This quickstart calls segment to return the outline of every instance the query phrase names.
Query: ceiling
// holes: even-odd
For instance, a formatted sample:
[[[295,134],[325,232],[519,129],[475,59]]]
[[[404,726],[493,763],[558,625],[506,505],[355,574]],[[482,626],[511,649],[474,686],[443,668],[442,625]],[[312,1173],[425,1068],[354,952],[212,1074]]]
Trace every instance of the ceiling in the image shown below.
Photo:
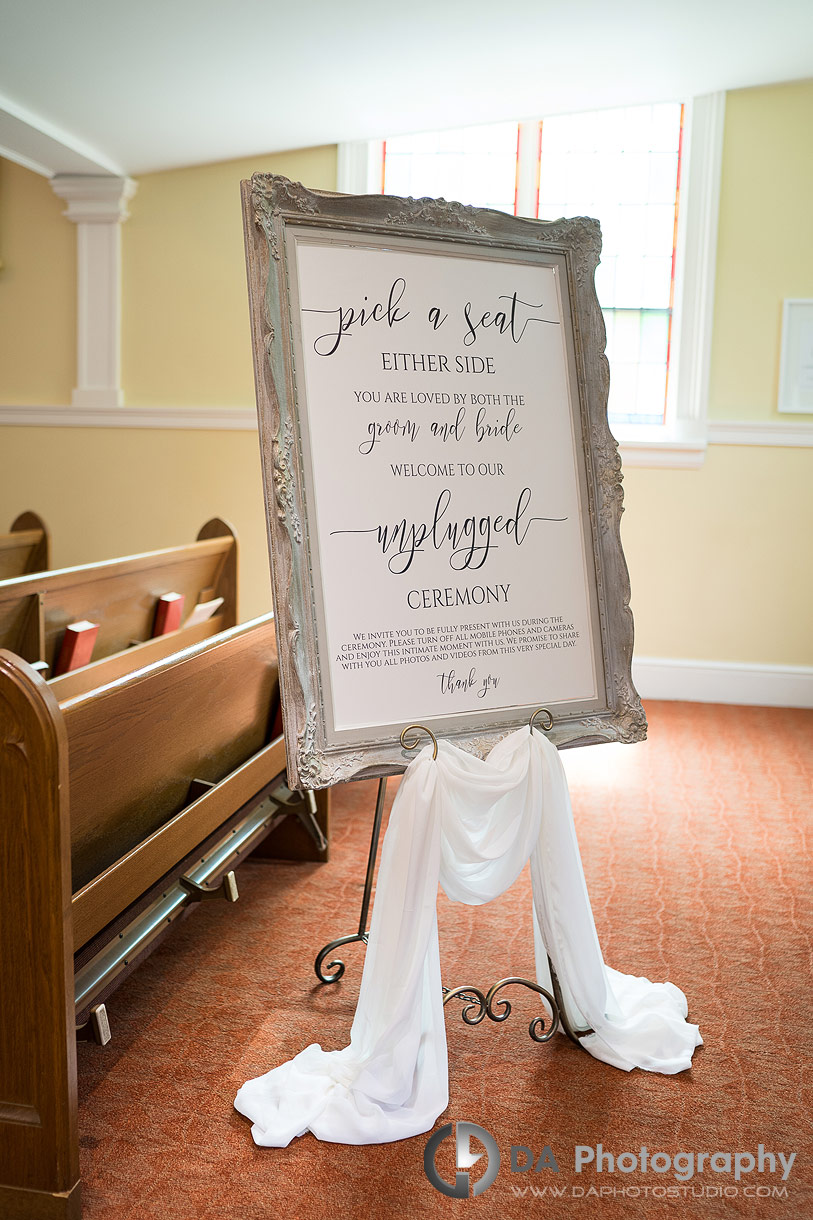
[[[42,173],[138,173],[333,142],[648,101],[679,100],[693,95],[813,76],[813,3],[809,0],[686,0],[668,6],[655,0],[583,0],[578,4],[540,0],[414,0],[403,6],[380,0],[306,0],[287,6],[273,0],[72,0],[0,0],[0,152]]]

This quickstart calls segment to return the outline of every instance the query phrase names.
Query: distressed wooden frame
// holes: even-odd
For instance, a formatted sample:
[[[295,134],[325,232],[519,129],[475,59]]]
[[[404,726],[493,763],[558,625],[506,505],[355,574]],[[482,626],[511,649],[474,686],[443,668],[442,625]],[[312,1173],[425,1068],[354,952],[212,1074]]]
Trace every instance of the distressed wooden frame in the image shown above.
[[[285,231],[311,227],[337,234],[339,240],[355,235],[409,236],[437,252],[438,241],[478,252],[558,255],[566,271],[582,433],[585,505],[592,537],[598,613],[604,685],[599,708],[590,710],[551,705],[555,723],[548,736],[560,747],[607,742],[633,742],[645,738],[646,720],[631,675],[633,632],[628,572],[621,545],[622,479],[618,446],[607,425],[609,370],[605,353],[605,329],[593,282],[602,244],[598,221],[582,218],[538,222],[440,200],[341,195],[311,190],[277,175],[255,174],[242,188],[257,401],[289,778],[293,788],[320,788],[345,780],[401,772],[411,758],[392,731],[352,743],[327,741],[317,651],[317,618],[312,577],[293,349],[296,320],[291,304]],[[444,718],[443,737],[483,757],[500,738],[528,719],[527,707],[508,715],[469,714]]]

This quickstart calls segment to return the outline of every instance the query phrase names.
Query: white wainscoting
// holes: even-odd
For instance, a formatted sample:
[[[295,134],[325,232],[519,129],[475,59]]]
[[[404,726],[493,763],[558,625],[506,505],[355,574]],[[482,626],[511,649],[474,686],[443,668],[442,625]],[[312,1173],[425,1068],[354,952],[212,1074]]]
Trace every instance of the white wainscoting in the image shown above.
[[[214,406],[210,407],[178,406],[99,406],[85,403],[52,405],[0,405],[0,426],[136,428],[218,430],[256,430],[257,414],[254,406]],[[628,466],[658,466],[695,469],[702,465],[707,445],[779,447],[813,447],[813,422],[757,421],[710,421],[702,436],[681,435],[677,432],[631,426],[619,427],[622,462]]]
[[[762,421],[734,420],[730,421],[714,420],[708,422],[708,443],[720,445],[742,445],[764,447],[813,447],[813,422],[800,419],[796,421],[786,421],[770,420]]]
[[[146,429],[257,431],[257,413],[255,407],[174,407],[82,406],[54,405],[50,406],[0,406],[0,426],[85,427]]]
[[[783,666],[659,658],[637,657],[633,661],[633,681],[643,699],[750,705],[775,707],[813,708],[813,667]]]

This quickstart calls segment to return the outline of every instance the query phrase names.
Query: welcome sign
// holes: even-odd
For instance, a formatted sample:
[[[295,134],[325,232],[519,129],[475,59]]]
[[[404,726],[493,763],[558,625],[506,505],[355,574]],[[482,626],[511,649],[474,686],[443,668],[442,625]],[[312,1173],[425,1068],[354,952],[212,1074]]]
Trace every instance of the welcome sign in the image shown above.
[[[543,704],[554,715],[557,744],[642,737],[645,723],[629,674],[632,639],[626,572],[618,538],[619,478],[615,446],[607,430],[603,326],[591,281],[599,246],[595,221],[569,221],[546,225],[442,202],[320,195],[276,177],[257,175],[244,189],[254,345],[289,771],[293,786],[320,786],[345,778],[402,769],[406,760],[398,735],[415,720],[481,752]]]

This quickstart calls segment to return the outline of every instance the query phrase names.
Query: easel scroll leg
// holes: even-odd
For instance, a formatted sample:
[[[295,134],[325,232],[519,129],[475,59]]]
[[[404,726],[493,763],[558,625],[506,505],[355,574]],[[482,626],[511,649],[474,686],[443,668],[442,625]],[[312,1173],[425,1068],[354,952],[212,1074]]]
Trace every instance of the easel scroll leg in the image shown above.
[[[358,932],[331,941],[322,948],[317,956],[314,967],[318,979],[324,983],[333,983],[338,981],[345,972],[345,963],[339,959],[332,960],[327,963],[327,974],[323,970],[324,964],[329,955],[341,946],[359,941],[367,944],[367,923],[372,892],[373,881],[386,793],[386,777],[382,777],[379,782],[362,902],[359,921]]]

